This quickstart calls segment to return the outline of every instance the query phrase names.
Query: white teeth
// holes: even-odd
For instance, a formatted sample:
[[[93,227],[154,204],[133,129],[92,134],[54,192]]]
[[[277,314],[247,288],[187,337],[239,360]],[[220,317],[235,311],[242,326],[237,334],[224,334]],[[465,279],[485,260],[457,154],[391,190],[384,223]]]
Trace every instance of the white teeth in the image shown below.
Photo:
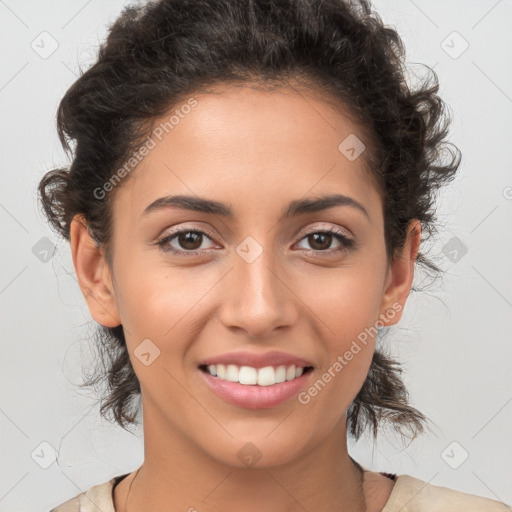
[[[218,377],[222,379],[225,379],[226,375],[226,369],[225,365],[219,364],[218,365],[209,365],[214,367],[216,366],[216,370],[217,376]]]
[[[239,374],[239,370],[236,365],[229,364],[227,367],[226,372],[225,379],[231,382],[238,382]]]
[[[292,367],[287,368],[286,375],[286,380],[292,380],[295,376],[295,366],[290,366]]]
[[[275,385],[275,369],[271,366],[267,367],[259,368],[258,371],[258,385],[263,386]]]
[[[247,366],[242,366],[240,369],[237,381],[242,384],[249,385],[256,385],[258,377],[258,371],[254,368]]]
[[[280,365],[275,371],[275,383],[281,383],[286,381],[286,368],[284,365]]]
[[[281,365],[275,368],[271,366],[260,368],[256,368],[248,366],[239,366],[232,364],[225,365],[221,364],[215,365],[208,365],[207,369],[210,374],[221,379],[246,385],[251,385],[268,386],[295,379],[303,374],[304,368],[293,365],[288,367]]]

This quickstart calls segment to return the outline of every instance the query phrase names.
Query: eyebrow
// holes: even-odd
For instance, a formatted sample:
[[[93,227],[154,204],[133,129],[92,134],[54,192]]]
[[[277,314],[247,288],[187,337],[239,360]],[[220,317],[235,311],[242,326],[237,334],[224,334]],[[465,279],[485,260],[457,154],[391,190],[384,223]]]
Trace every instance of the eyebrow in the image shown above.
[[[230,206],[220,202],[195,196],[179,195],[172,195],[159,198],[146,207],[142,214],[143,217],[151,212],[163,209],[167,207],[175,207],[180,209],[218,215],[228,218],[234,218],[234,213]],[[337,206],[349,206],[359,210],[370,220],[369,214],[363,205],[354,199],[348,196],[340,194],[335,194],[318,197],[296,200],[292,201],[283,211],[281,219],[289,218],[295,216],[306,213],[322,211]]]

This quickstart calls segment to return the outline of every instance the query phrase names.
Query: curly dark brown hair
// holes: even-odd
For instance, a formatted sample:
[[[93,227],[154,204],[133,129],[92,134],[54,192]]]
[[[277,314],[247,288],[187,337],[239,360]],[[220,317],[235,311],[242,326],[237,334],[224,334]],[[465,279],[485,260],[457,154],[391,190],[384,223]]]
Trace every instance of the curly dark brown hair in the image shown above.
[[[100,46],[97,61],[73,83],[60,102],[56,119],[59,138],[72,163],[68,167],[52,170],[44,175],[38,187],[40,203],[52,227],[69,241],[70,225],[75,215],[83,215],[92,238],[105,249],[107,260],[111,265],[112,205],[117,186],[100,200],[97,193],[149,135],[156,119],[169,112],[180,100],[194,93],[208,92],[208,86],[256,84],[262,87],[293,87],[298,84],[328,100],[341,104],[369,135],[366,153],[369,173],[383,201],[385,242],[388,261],[402,252],[409,220],[418,219],[421,223],[423,242],[437,230],[434,206],[436,190],[453,179],[460,164],[460,151],[446,139],[451,121],[446,105],[438,95],[438,76],[427,65],[428,74],[415,89],[407,82],[404,45],[396,31],[385,25],[367,0],[162,0],[125,7]],[[357,440],[369,424],[375,438],[381,421],[386,421],[402,434],[408,428],[414,437],[423,430],[428,418],[408,404],[408,394],[401,377],[402,367],[379,347],[375,351],[367,378],[347,413],[348,432]],[[122,325],[110,329],[100,325],[96,331],[102,366],[83,385],[107,384],[100,411],[103,417],[110,411],[121,428],[136,421],[132,402],[137,398],[140,411],[140,386],[128,354]],[[435,278],[442,270],[420,250],[416,262]]]

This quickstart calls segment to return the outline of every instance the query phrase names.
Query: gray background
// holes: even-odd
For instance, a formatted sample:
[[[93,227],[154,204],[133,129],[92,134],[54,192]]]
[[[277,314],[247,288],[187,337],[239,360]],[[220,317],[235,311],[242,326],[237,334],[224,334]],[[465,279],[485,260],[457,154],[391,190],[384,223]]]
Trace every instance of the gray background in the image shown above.
[[[404,375],[412,403],[433,421],[437,428],[404,448],[398,437],[384,431],[375,444],[367,437],[349,445],[351,454],[365,466],[376,470],[410,474],[431,483],[512,503],[512,406],[511,365],[512,274],[509,263],[512,252],[512,175],[511,171],[512,113],[512,1],[381,0],[374,2],[384,21],[396,27],[406,43],[408,63],[428,63],[439,74],[441,95],[451,108],[453,119],[451,139],[464,153],[459,178],[439,195],[440,238],[431,247],[430,256],[439,258],[446,271],[445,278],[426,293],[411,294],[400,326],[389,334],[392,350],[404,364]],[[76,281],[68,243],[58,239],[45,222],[36,205],[35,189],[44,171],[67,163],[55,130],[55,114],[59,100],[78,75],[78,63],[85,70],[92,64],[98,43],[105,38],[107,27],[129,1],[28,1],[0,0],[0,61],[1,149],[0,226],[2,243],[0,285],[1,337],[2,345],[0,426],[1,430],[0,511],[29,510],[45,511],[91,486],[137,468],[143,461],[142,430],[130,434],[100,418],[95,394],[75,387],[81,380],[80,365],[91,358],[89,340],[94,326]],[[414,281],[420,285],[424,276],[418,272]]]

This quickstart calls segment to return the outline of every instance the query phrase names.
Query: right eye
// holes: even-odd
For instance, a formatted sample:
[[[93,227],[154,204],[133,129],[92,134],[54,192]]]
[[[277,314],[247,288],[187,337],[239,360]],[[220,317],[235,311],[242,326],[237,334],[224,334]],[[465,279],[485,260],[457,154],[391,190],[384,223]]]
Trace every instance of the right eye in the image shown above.
[[[201,246],[204,238],[207,238],[211,240],[210,236],[202,231],[194,229],[182,229],[166,235],[158,240],[157,244],[163,251],[181,255],[195,255],[203,253],[205,250],[197,250]],[[174,241],[176,239],[177,244],[182,246],[177,248],[172,246],[170,242]]]

